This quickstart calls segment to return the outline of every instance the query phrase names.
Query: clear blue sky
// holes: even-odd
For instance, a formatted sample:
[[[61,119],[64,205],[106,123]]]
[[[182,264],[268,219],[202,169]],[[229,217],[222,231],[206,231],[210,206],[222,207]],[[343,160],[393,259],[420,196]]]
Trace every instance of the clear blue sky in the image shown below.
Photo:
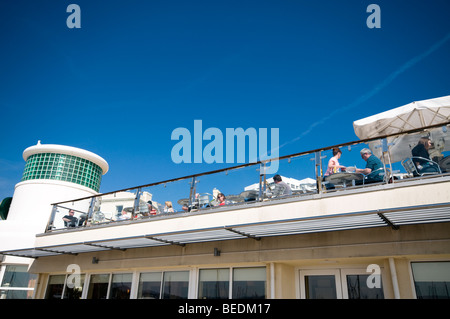
[[[231,0],[185,1],[155,0],[149,1],[17,0],[0,2],[0,200],[13,194],[15,184],[20,181],[25,163],[22,158],[23,150],[41,140],[43,144],[63,144],[92,151],[107,160],[111,170],[103,177],[101,193],[220,168],[228,164],[174,164],[171,158],[171,149],[177,142],[171,140],[172,130],[183,127],[193,131],[194,119],[202,120],[204,128],[215,127],[225,132],[226,128],[279,128],[280,156],[355,140],[352,124],[355,120],[415,101],[450,95],[450,2],[446,0],[416,1],[383,0],[359,1],[265,1]],[[66,7],[73,2],[81,7],[81,29],[68,29]],[[373,2],[381,7],[381,29],[368,29],[366,7]]]

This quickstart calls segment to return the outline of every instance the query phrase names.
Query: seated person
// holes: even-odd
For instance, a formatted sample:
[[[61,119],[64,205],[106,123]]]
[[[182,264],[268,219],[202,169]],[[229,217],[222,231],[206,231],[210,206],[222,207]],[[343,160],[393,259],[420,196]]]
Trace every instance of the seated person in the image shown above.
[[[339,164],[339,159],[341,158],[342,152],[339,148],[333,148],[333,157],[329,160],[327,169],[324,175],[325,178],[331,175],[340,171],[345,171],[346,167]],[[327,182],[324,186],[328,189],[334,189],[335,187],[334,185],[329,182]]]
[[[156,208],[157,207],[153,205],[152,201],[148,201],[147,203],[148,211],[148,215],[154,215],[158,214],[158,212]]]
[[[384,178],[384,166],[380,159],[373,155],[370,149],[364,147],[360,152],[362,158],[367,162],[365,168],[363,169],[356,168],[355,172],[364,174],[365,176],[364,180],[360,181],[356,181],[356,184],[360,185],[364,183],[365,184],[371,183],[382,182]]]
[[[218,193],[217,198],[217,202],[216,206],[222,206],[230,203],[226,200],[226,196],[222,193]]]
[[[288,185],[284,182],[282,180],[281,176],[277,174],[277,175],[274,176],[273,179],[275,183],[275,187],[272,191],[272,197],[274,197],[287,196],[292,195],[292,191],[289,185]]]
[[[63,218],[62,218],[66,227],[76,227],[77,225],[78,220],[74,215],[74,210],[69,210],[69,214],[64,216]]]
[[[324,176],[328,176],[339,171],[341,168],[344,172],[346,167],[339,164],[339,160],[342,154],[342,151],[338,148],[333,148],[333,157],[329,159],[327,170],[324,175]]]
[[[129,213],[124,210],[123,209],[121,213],[118,217],[117,220],[121,221],[122,220],[126,220],[131,219],[131,217]]]
[[[169,213],[174,212],[173,205],[171,201],[165,201],[165,205],[164,210],[163,208],[164,213]]]
[[[83,214],[85,213],[81,214],[79,219],[78,226],[83,226],[84,222],[85,223],[87,219],[87,214]]]
[[[420,138],[418,143],[412,150],[412,154],[413,158],[412,159],[417,169],[420,174],[427,173],[438,173],[439,171],[438,166],[432,162],[431,162],[429,153],[428,151],[431,147],[431,140],[427,137]]]

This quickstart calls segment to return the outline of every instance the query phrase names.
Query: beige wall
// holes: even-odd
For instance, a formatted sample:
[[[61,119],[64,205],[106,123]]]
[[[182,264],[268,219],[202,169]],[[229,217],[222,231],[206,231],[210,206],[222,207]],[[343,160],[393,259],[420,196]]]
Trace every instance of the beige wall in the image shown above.
[[[274,270],[274,285],[275,298],[299,298],[298,272],[302,269],[366,269],[369,264],[378,264],[382,269],[383,284],[386,298],[394,298],[393,284],[389,258],[393,258],[401,298],[414,298],[409,262],[417,260],[450,260],[450,223],[430,224],[403,226],[398,230],[387,227],[286,236],[263,238],[259,241],[250,239],[190,244],[183,247],[177,246],[166,246],[132,249],[124,251],[110,251],[80,254],[75,256],[63,255],[39,258],[32,264],[31,271],[45,275],[39,281],[40,286],[46,284],[45,274],[66,273],[67,266],[74,263],[79,265],[83,273],[129,271],[184,269],[194,269],[212,267],[266,266],[268,282],[267,297],[271,297],[271,270]],[[38,287],[36,297],[42,298],[45,290],[43,287]],[[213,256],[214,248],[218,248],[221,252],[220,256]],[[99,258],[99,264],[92,264],[92,257]]]

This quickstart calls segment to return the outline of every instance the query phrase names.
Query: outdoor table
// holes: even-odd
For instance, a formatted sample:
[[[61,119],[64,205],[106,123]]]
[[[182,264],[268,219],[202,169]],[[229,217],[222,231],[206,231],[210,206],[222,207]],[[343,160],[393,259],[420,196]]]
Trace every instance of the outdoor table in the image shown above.
[[[339,172],[341,173],[337,173],[329,175],[325,177],[325,181],[326,181],[334,185],[341,185],[345,187],[350,184],[350,185],[354,186],[356,181],[359,180],[363,180],[364,176],[363,174],[359,173]]]

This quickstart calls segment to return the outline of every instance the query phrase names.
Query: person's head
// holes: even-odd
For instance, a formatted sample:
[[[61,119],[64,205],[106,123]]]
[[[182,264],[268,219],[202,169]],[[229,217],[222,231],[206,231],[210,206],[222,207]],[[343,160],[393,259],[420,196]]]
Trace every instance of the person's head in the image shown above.
[[[172,206],[173,206],[171,201],[166,201],[165,204],[168,208],[172,208]]]
[[[274,176],[273,179],[275,183],[278,183],[282,181],[282,180],[281,176],[277,174],[277,175]]]
[[[217,196],[218,200],[220,201],[224,201],[226,198],[224,194],[223,193],[219,193]]]
[[[431,146],[432,144],[430,138],[426,137],[421,137],[419,140],[418,144],[423,144],[425,148],[426,149],[428,150]]]
[[[74,214],[74,210],[69,210],[69,215],[73,216]]]
[[[342,151],[338,148],[333,148],[332,153],[333,151],[333,156],[335,156],[340,157],[342,153]]]
[[[367,148],[365,148],[360,151],[360,153],[362,158],[366,161],[367,161],[367,160],[372,154],[371,150]]]

